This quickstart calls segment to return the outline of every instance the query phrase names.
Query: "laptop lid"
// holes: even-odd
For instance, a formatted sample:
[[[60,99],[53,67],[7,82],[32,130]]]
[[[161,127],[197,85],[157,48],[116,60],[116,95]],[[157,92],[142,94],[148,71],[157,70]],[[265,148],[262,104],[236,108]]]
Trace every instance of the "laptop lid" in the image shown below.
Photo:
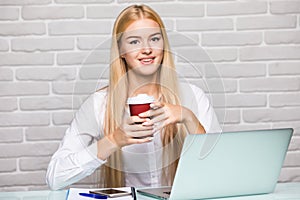
[[[191,134],[186,137],[181,154],[171,193],[170,199],[193,199],[223,197],[269,193],[274,191],[285,157],[289,144],[292,135],[293,129],[288,129],[261,130],[233,132],[210,134]]]

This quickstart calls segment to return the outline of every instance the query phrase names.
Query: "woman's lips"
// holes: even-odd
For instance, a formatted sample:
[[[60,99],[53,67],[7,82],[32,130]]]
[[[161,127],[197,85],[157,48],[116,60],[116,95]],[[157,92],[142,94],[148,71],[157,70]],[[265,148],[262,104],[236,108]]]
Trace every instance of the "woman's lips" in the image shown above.
[[[155,57],[151,57],[147,58],[142,58],[138,60],[144,65],[153,64],[154,62]]]

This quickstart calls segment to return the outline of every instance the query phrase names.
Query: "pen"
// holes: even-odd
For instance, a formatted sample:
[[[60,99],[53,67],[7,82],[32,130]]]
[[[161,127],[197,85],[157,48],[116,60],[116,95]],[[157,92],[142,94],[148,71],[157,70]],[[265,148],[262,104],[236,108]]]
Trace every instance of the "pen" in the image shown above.
[[[131,191],[133,199],[133,200],[137,200],[136,196],[135,187],[131,187]]]
[[[97,194],[87,193],[79,193],[79,195],[86,197],[88,197],[98,199],[107,199],[108,197],[104,195]]]

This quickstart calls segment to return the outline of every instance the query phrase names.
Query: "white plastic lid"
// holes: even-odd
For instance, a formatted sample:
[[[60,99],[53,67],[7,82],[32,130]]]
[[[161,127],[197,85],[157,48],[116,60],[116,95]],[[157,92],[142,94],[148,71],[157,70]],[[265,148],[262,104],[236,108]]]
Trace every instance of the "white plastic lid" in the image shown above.
[[[140,104],[151,103],[155,101],[154,97],[153,96],[149,96],[146,94],[138,94],[137,96],[128,98],[127,100],[127,104]]]

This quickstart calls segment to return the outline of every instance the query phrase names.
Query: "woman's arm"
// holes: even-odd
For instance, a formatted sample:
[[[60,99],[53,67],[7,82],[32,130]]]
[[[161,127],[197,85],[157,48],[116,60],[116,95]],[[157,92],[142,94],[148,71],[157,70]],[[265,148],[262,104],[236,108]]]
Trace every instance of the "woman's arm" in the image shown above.
[[[52,157],[47,170],[47,183],[51,189],[57,190],[65,187],[73,183],[78,181],[94,172],[101,165],[106,162],[97,158],[97,141],[100,137],[100,129],[98,120],[96,116],[100,113],[96,111],[100,108],[95,107],[95,100],[101,105],[103,97],[98,94],[93,94],[83,103],[77,112],[69,128],[67,129],[58,149]]]

